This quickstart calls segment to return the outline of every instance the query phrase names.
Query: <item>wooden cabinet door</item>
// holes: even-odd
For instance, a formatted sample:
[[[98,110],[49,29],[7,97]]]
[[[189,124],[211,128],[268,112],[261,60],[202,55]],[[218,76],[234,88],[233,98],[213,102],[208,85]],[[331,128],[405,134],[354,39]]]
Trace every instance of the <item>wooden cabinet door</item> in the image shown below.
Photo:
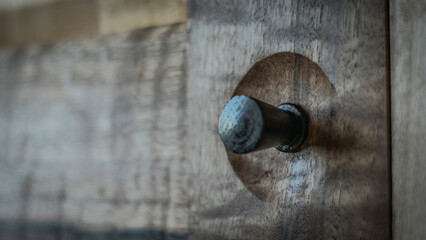
[[[391,234],[390,148],[388,89],[389,70],[388,31],[388,9],[386,1],[248,1],[242,0],[232,1],[188,0],[189,42],[187,52],[187,114],[188,118],[187,143],[187,156],[190,166],[190,195],[189,236],[193,239],[389,239]],[[243,91],[255,93],[261,91],[269,93],[256,96],[262,100],[272,97],[285,98],[285,94],[293,94],[295,102],[306,108],[317,108],[315,115],[311,116],[311,133],[304,149],[296,153],[281,153],[274,149],[249,154],[244,161],[234,164],[217,135],[217,124],[221,109],[238,87]],[[297,53],[309,59],[322,69],[330,86],[327,91],[323,91],[320,76],[313,76],[307,84],[297,84],[299,80],[294,74],[294,83],[287,85],[262,82],[262,73],[255,84],[238,85],[242,78],[255,63],[267,57],[280,52]],[[262,186],[264,191],[274,190],[274,196],[264,199],[255,186]],[[309,69],[292,62],[300,75],[309,74]]]
[[[43,239],[368,239],[391,239],[393,231],[393,239],[421,239],[425,234],[424,180],[425,130],[425,67],[425,5],[408,0],[392,0],[389,7],[387,1],[371,0],[299,0],[187,0],[188,14],[187,22],[98,36],[85,37],[53,43],[0,50],[0,239],[34,240]],[[273,105],[288,101],[299,105],[309,113],[310,133],[300,152],[282,153],[273,148],[242,155],[233,154],[225,150],[218,133],[218,119],[225,104],[234,94],[247,94]],[[119,17],[126,8],[114,12],[115,6],[126,5],[137,15],[136,7],[156,6],[160,9],[171,1],[108,0],[101,4],[93,1],[55,1],[44,8],[27,8],[17,13],[0,13],[0,31],[29,37],[31,41],[51,32],[45,29],[32,38],[38,26],[52,18],[61,26],[77,11],[83,19],[98,20],[96,6],[106,6]],[[392,95],[392,149],[390,122],[390,95]],[[53,21],[48,21],[51,28],[57,28]],[[391,157],[393,186],[391,190]],[[182,7],[186,1],[176,1]],[[21,28],[13,27],[22,21]]]

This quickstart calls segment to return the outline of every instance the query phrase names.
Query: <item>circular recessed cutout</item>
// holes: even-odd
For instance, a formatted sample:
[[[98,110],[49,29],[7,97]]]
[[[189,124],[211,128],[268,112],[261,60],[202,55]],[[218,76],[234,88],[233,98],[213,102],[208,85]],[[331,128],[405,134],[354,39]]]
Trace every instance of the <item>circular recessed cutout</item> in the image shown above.
[[[280,196],[296,196],[302,194],[303,189],[314,189],[316,182],[311,181],[312,175],[316,173],[310,169],[309,159],[322,153],[316,148],[324,138],[324,134],[318,126],[328,124],[331,114],[339,114],[333,106],[336,94],[334,88],[321,68],[314,62],[302,55],[288,52],[281,52],[263,59],[255,63],[239,83],[232,96],[246,95],[275,106],[279,106],[284,103],[292,103],[292,105],[281,105],[285,108],[300,116],[302,120],[309,123],[309,129],[305,129],[304,134],[310,134],[304,144],[300,143],[297,150],[281,146],[276,148],[289,152],[281,152],[273,148],[247,154],[237,154],[227,151],[228,159],[234,171],[249,191],[262,201],[271,201]],[[305,184],[304,188],[296,187],[282,187],[287,184]],[[295,171],[300,172],[295,175]]]

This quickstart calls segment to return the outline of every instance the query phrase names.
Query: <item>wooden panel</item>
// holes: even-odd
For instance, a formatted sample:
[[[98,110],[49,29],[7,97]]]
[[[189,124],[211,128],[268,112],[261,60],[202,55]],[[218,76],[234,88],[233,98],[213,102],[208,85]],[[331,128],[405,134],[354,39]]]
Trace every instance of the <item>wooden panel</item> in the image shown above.
[[[186,21],[186,0],[174,0],[172,1],[162,0],[58,0],[43,4],[32,5],[25,4],[26,7],[15,9],[1,9],[0,14],[0,46],[11,46],[22,45],[32,43],[49,42],[91,34],[102,33],[110,33],[135,29],[145,27],[150,27],[182,22]],[[39,1],[34,1],[34,3],[39,3]]]
[[[191,209],[189,221],[190,238],[195,239],[388,239],[391,233],[390,170],[387,95],[388,72],[387,63],[387,9],[384,1],[375,0],[355,1],[228,1],[190,0],[189,5],[188,94],[188,122],[188,145],[187,152],[191,168],[191,183],[190,187]],[[323,132],[314,131],[308,144],[302,152],[291,154],[279,153],[274,149],[264,151],[265,156],[273,156],[275,161],[285,161],[286,169],[265,169],[257,175],[260,181],[278,171],[285,177],[276,183],[282,188],[279,196],[269,202],[257,197],[248,191],[232,169],[217,132],[217,122],[221,110],[246,72],[259,60],[276,53],[285,51],[294,52],[307,57],[319,65],[327,76],[334,92],[333,101],[316,102],[308,99],[297,103],[313,105],[322,104],[323,111],[311,119],[329,119],[322,123]],[[265,86],[274,89],[271,94],[275,94],[281,89],[285,92],[287,85]],[[314,84],[310,89],[295,89],[300,92],[316,89]],[[320,145],[313,145],[313,139],[321,139]],[[263,161],[273,161],[269,158],[264,157]],[[325,94],[319,90],[318,95]]]
[[[56,40],[68,38],[96,32],[98,28],[98,18],[96,1],[75,0],[77,1],[66,1],[54,2],[49,4],[25,8],[12,11],[4,11],[0,12],[0,46],[18,46],[31,43],[47,42],[51,42]]]
[[[142,27],[163,25],[173,23],[186,21],[186,0],[127,0],[98,0],[99,12],[99,25],[100,23],[99,29],[101,33],[108,33],[139,28]]]
[[[53,45],[44,45],[0,52],[0,239],[186,239],[187,219],[189,204],[187,194],[187,162],[185,158],[185,132],[186,84],[184,70],[186,31],[184,23],[169,26],[65,42]]]
[[[0,2],[0,9],[6,9],[10,10],[15,9],[37,5],[45,4],[60,1],[65,1],[63,0],[3,0],[1,1]]]
[[[392,150],[393,214],[394,218],[393,225],[394,239],[424,239],[426,235],[426,189],[424,185],[426,181],[426,157],[426,120],[426,83],[425,79],[426,73],[426,1],[408,0],[391,0],[391,70],[392,134]]]

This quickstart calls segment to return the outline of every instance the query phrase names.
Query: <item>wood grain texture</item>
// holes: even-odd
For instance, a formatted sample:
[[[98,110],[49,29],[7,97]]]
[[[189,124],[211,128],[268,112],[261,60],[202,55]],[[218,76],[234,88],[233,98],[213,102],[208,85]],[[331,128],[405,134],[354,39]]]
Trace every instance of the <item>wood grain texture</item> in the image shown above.
[[[32,6],[46,4],[59,1],[65,1],[63,0],[3,0],[1,1],[0,2],[0,9],[11,10]]]
[[[102,33],[108,33],[129,30],[145,27],[157,26],[186,21],[186,0],[109,0],[97,0],[99,15],[99,31]]]
[[[0,51],[0,239],[186,239],[189,200],[187,194],[187,163],[185,159],[185,113],[186,105],[185,54],[186,32],[185,23],[106,36],[86,38],[49,45]]]
[[[384,1],[224,1],[192,0],[187,3],[189,8],[188,89],[188,116],[195,116],[188,119],[188,158],[191,165],[191,183],[190,187],[191,209],[189,221],[190,238],[195,239],[389,239],[391,231],[390,210],[390,172],[387,119],[386,90],[388,77],[387,60],[386,6]],[[264,169],[265,176],[279,173],[283,178],[278,196],[269,201],[259,198],[248,190],[233,170],[217,132],[217,123],[220,111],[250,67],[260,60],[275,53],[288,51],[300,54],[318,64],[327,77],[335,94],[333,105],[318,106],[324,110],[312,119],[326,119],[322,132],[314,131],[310,141],[321,139],[321,146],[311,145],[298,153],[286,155],[273,149],[264,151],[263,162],[280,161],[287,167],[278,169],[272,167]],[[278,100],[277,92],[286,92],[294,88],[296,97],[304,91],[315,93],[315,84],[310,90],[297,87],[299,80],[288,86],[264,84],[260,78],[257,87],[273,89],[267,98]],[[306,100],[305,104],[314,106],[318,104],[314,98]],[[325,98],[324,94],[319,87],[316,94]],[[260,182],[263,178],[261,172],[255,172]],[[247,90],[254,93],[261,90],[254,88]]]
[[[21,8],[8,8],[0,9],[0,47],[28,45],[34,43],[49,43],[61,40],[73,38],[100,33],[105,34],[133,30],[140,28],[158,26],[177,23],[181,23],[186,21],[186,0],[175,0],[171,1],[165,0],[56,0],[46,1],[32,0],[34,4],[30,5],[31,1],[22,2]]]
[[[426,239],[426,234],[426,190],[425,186],[426,178],[426,148],[426,97],[426,52],[426,1],[391,0],[391,23],[390,27],[391,39],[391,80],[392,124],[392,148],[393,216],[393,225],[394,239]]]
[[[325,74],[317,64],[302,55],[288,52],[281,52],[268,57],[256,63],[241,80],[235,90],[234,95],[244,94],[259,99],[277,106],[283,103],[293,103],[301,107],[307,114],[310,119],[309,130],[310,135],[301,149],[316,149],[316,151],[306,151],[301,157],[306,159],[327,158],[328,145],[334,145],[349,141],[348,136],[340,133],[338,122],[345,118],[337,98],[335,90]],[[251,193],[259,199],[266,202],[277,201],[281,196],[290,197],[296,194],[306,194],[310,191],[317,191],[313,188],[316,183],[311,179],[307,179],[300,189],[285,188],[281,186],[293,185],[291,176],[295,158],[295,154],[281,154],[273,149],[267,151],[263,151],[245,155],[233,154],[227,151],[228,159],[236,174]],[[313,176],[321,176],[321,171]],[[330,143],[323,140],[329,139]],[[310,168],[315,171],[315,166]],[[341,144],[343,151],[345,146]]]

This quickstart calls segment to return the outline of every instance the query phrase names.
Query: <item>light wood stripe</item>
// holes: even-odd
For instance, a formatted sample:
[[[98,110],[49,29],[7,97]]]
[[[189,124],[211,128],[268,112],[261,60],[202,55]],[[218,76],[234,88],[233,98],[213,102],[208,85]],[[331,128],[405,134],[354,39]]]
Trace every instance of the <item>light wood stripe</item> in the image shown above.
[[[390,34],[391,40],[390,44],[391,56],[391,92],[392,114],[392,181],[393,193],[392,197],[393,205],[393,231],[395,240],[426,239],[426,204],[426,189],[424,185],[426,180],[426,120],[426,50],[426,2],[413,0],[391,0]]]
[[[24,45],[34,43],[38,43],[53,42],[64,39],[73,38],[90,34],[103,34],[131,30],[140,28],[164,25],[182,22],[186,22],[186,0],[85,0],[80,0],[66,1],[62,0],[16,9],[5,9],[0,12],[0,47]]]

